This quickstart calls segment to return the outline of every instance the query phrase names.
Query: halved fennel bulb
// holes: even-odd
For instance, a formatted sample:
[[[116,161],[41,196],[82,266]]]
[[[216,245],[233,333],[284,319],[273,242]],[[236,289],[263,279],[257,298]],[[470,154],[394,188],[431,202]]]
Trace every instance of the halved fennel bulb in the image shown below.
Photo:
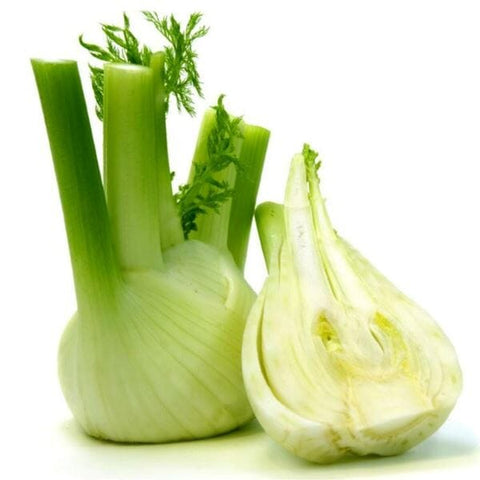
[[[346,455],[394,455],[405,451],[422,441],[440,427],[454,406],[461,389],[462,378],[454,348],[440,328],[426,312],[400,292],[359,253],[340,237],[331,226],[320,191],[314,152],[305,146],[303,153],[293,157],[283,206],[267,202],[257,208],[257,221],[269,275],[247,321],[243,347],[243,373],[248,395],[255,414],[266,432],[286,449],[303,458],[320,463],[332,462]]]

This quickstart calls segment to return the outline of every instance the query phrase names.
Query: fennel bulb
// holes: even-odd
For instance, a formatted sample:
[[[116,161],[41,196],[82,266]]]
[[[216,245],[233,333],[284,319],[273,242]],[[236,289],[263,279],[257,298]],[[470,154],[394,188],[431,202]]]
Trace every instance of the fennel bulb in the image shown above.
[[[243,347],[243,373],[249,399],[256,416],[267,433],[285,448],[299,456],[318,463],[332,462],[346,455],[394,455],[405,451],[422,441],[440,427],[454,406],[461,389],[462,376],[454,349],[438,325],[421,308],[400,292],[359,253],[340,237],[331,226],[320,191],[315,154],[306,146],[303,153],[293,157],[283,205],[267,203],[258,207],[256,216],[269,275],[247,321]]]
[[[77,65],[74,61],[32,61],[46,124],[63,210],[73,271],[78,310],[64,331],[59,350],[59,376],[64,396],[76,420],[90,436],[121,442],[163,442],[207,437],[229,431],[250,420],[253,415],[246,396],[241,373],[241,344],[245,320],[256,296],[242,275],[256,194],[270,132],[229,117],[220,98],[217,106],[205,114],[192,166],[193,176],[177,197],[172,194],[165,125],[168,91],[164,78],[166,53],[148,54],[149,65],[110,63],[93,71],[101,87],[104,138],[105,188],[102,184]],[[192,100],[185,92],[188,86],[181,71],[179,77],[182,99]],[[174,35],[181,35],[176,22]],[[138,49],[138,41],[127,44]]]
[[[94,312],[82,310],[82,303],[63,334],[59,351],[59,376],[64,395],[76,419],[87,433],[95,437],[124,442],[163,442],[212,436],[238,427],[251,419],[252,415],[245,393],[241,373],[241,341],[245,320],[255,296],[230,257],[219,253],[216,248],[195,240],[188,240],[165,251],[161,270],[125,272],[116,288],[115,297]]]

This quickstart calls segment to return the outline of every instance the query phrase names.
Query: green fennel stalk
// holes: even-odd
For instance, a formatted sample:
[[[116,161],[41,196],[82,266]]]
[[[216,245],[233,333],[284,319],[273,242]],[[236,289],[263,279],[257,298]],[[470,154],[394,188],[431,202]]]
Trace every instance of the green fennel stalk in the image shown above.
[[[107,209],[85,102],[76,63],[72,61],[48,62],[34,59],[32,62],[46,124],[62,205],[70,250],[77,299],[79,311],[101,310],[104,304],[114,302],[119,283],[120,275],[118,263],[114,254]]]

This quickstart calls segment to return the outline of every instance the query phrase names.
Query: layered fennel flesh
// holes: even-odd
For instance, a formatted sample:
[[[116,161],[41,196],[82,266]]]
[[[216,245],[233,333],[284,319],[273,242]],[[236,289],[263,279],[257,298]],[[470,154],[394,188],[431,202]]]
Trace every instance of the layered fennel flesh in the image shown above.
[[[405,451],[422,441],[440,427],[454,406],[461,389],[462,377],[454,348],[441,329],[427,313],[398,290],[332,228],[320,191],[314,152],[306,146],[292,161],[283,205],[268,203],[258,206],[256,216],[269,275],[248,319],[243,343],[243,373],[249,399],[259,421],[270,436],[296,455],[315,462],[328,463],[347,455],[394,455]]]

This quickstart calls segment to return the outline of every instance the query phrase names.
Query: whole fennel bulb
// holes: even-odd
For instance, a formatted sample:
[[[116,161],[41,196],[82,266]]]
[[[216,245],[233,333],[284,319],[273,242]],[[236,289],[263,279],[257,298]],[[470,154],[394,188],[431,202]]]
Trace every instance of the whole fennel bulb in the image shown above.
[[[330,223],[320,191],[314,152],[305,146],[303,153],[293,157],[283,205],[268,203],[259,206],[256,215],[269,275],[248,319],[243,343],[243,373],[249,399],[256,416],[267,433],[285,448],[299,456],[318,463],[330,463],[346,455],[394,455],[405,451],[422,441],[440,427],[454,406],[461,389],[461,373],[454,349],[440,328],[426,312],[400,292],[363,257],[336,233]]]
[[[192,181],[181,191],[185,209],[177,208],[171,189],[171,177],[166,148],[165,117],[165,90],[161,77],[165,55],[151,54],[151,65],[106,64],[102,78],[105,172],[105,192],[101,180],[85,102],[76,63],[72,61],[32,61],[48,133],[63,210],[75,283],[78,310],[64,331],[59,350],[59,375],[63,393],[75,418],[90,436],[121,442],[164,442],[212,436],[231,430],[250,420],[253,415],[246,396],[241,373],[241,342],[246,318],[255,298],[242,273],[254,204],[268,139],[268,131],[233,120],[223,108],[222,99],[204,118],[194,159]],[[197,239],[186,239],[188,232],[182,230],[182,211]],[[202,199],[216,199],[214,212],[201,203]],[[223,195],[227,188],[234,190],[228,198]],[[198,212],[204,214],[197,224],[195,216]],[[241,166],[237,174],[232,161]]]

